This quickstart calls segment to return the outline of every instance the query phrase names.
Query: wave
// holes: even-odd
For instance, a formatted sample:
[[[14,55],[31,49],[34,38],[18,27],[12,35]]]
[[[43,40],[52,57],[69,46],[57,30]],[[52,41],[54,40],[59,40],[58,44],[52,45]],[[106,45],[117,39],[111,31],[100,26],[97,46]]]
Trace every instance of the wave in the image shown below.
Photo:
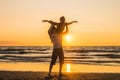
[[[46,56],[42,57],[44,56],[36,57],[31,57],[23,56],[19,56],[7,55],[3,55],[5,56],[0,56],[0,59],[3,61],[8,61],[17,62],[15,61],[20,62],[47,62],[47,59],[50,59],[51,56]]]
[[[3,54],[1,53],[6,54],[19,54],[34,53],[41,53],[42,55],[42,51],[44,54],[44,52],[48,52],[52,51],[52,47],[48,46],[47,47],[45,46],[46,47],[42,46],[37,46],[33,47],[35,46],[32,46],[28,47],[30,46],[25,47],[24,45],[24,47],[22,46],[18,47],[20,46],[15,47],[17,46],[13,47],[10,46],[6,47],[0,47],[0,54]],[[110,53],[119,53],[120,51],[120,47],[64,47],[64,51],[68,53],[83,53],[96,52],[100,52],[98,53],[102,52],[101,53],[105,52]]]
[[[46,52],[46,51],[50,49],[46,48],[43,48],[45,49],[0,49],[0,54],[20,54],[33,53],[41,53],[41,54]]]
[[[120,58],[120,55],[116,54],[97,54],[92,56],[100,56],[110,58]]]
[[[112,52],[119,53],[120,51],[120,50],[64,50],[67,52],[71,52],[82,53],[95,52]]]
[[[98,64],[102,65],[100,64],[109,65],[107,64],[112,65],[120,65],[120,47],[64,47],[65,57],[65,62],[79,63],[88,64]],[[52,49],[54,48],[50,47],[31,47],[27,46],[29,47],[0,47],[0,61],[3,62],[49,62],[51,61]]]

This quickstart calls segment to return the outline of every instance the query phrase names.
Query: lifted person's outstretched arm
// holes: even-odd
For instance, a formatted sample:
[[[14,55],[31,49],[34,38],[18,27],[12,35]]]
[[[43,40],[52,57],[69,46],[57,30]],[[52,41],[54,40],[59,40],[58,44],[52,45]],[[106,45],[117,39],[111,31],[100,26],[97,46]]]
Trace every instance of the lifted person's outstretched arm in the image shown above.
[[[42,20],[42,22],[47,22],[51,24],[57,25],[57,22],[54,22],[50,20]]]
[[[79,21],[73,21],[65,24],[68,25],[69,25],[73,23],[77,23]]]

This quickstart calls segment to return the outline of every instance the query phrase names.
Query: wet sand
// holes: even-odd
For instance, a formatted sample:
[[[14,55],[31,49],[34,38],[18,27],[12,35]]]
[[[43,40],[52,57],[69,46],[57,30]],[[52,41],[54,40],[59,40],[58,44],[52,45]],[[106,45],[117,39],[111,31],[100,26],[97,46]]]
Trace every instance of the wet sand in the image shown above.
[[[30,71],[39,72],[37,71],[42,72],[47,72],[49,69],[49,63],[44,63],[46,62],[42,63],[38,62],[39,63],[25,62],[0,62],[0,72],[1,70],[6,71]],[[78,72],[87,73],[105,73],[103,72],[108,73],[120,73],[120,66],[112,66],[98,65],[94,65],[90,64],[92,65],[88,64],[90,65],[86,64],[73,64],[67,63],[70,64],[70,72],[76,72],[80,73]],[[56,64],[53,68],[52,72],[53,71],[54,72],[58,72],[59,68],[59,64]],[[62,71],[65,72],[67,71],[67,66],[68,65],[64,64]]]
[[[62,80],[120,80],[120,67],[118,66],[107,66],[93,65],[77,64],[70,64],[70,70],[68,70],[69,71],[71,72],[67,72],[67,67],[66,64],[65,64],[63,68],[63,72],[64,76],[63,76]],[[48,63],[26,63],[22,62],[24,63],[12,62],[6,62],[8,63],[1,62],[0,65],[0,80],[46,80],[45,77],[46,77],[48,73],[49,65]],[[57,76],[53,79],[50,80],[58,80],[57,78],[58,74],[59,66],[57,63],[53,68],[52,75]]]
[[[63,73],[64,75],[62,80],[120,80],[120,73],[79,73],[81,72],[77,73],[73,72],[67,72],[69,73],[65,72]],[[46,75],[47,77],[47,72],[39,72],[25,71],[0,71],[0,80],[45,80]],[[59,73],[55,72],[51,74],[57,76],[58,74]],[[51,80],[55,80],[57,79],[53,79]]]

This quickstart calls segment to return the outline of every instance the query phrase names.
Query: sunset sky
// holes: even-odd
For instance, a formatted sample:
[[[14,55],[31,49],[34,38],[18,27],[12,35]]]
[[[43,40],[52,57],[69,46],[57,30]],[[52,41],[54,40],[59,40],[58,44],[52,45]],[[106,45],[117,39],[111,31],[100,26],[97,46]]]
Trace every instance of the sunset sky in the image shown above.
[[[69,26],[69,31],[68,35],[72,37],[70,41],[65,40],[65,35],[63,38],[63,45],[68,46],[120,46],[120,0],[0,0],[0,46],[47,46],[52,45],[49,38],[47,31],[50,25],[51,24],[46,23],[42,23],[41,20],[45,19],[52,20],[58,22],[59,22],[59,18],[62,16],[66,16],[66,22],[69,22],[73,20],[77,20],[79,22],[73,24]]]

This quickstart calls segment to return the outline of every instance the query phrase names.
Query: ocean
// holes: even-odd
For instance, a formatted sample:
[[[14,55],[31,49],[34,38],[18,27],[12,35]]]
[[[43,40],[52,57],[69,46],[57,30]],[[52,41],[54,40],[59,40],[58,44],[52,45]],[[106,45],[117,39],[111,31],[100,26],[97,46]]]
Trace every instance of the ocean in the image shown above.
[[[65,63],[84,64],[100,65],[115,66],[120,66],[120,47],[118,46],[65,46],[64,48],[63,46],[64,51],[65,61]],[[52,50],[53,50],[52,46],[0,46],[0,62],[31,62],[36,63],[34,62],[45,63],[49,63],[51,60]]]

